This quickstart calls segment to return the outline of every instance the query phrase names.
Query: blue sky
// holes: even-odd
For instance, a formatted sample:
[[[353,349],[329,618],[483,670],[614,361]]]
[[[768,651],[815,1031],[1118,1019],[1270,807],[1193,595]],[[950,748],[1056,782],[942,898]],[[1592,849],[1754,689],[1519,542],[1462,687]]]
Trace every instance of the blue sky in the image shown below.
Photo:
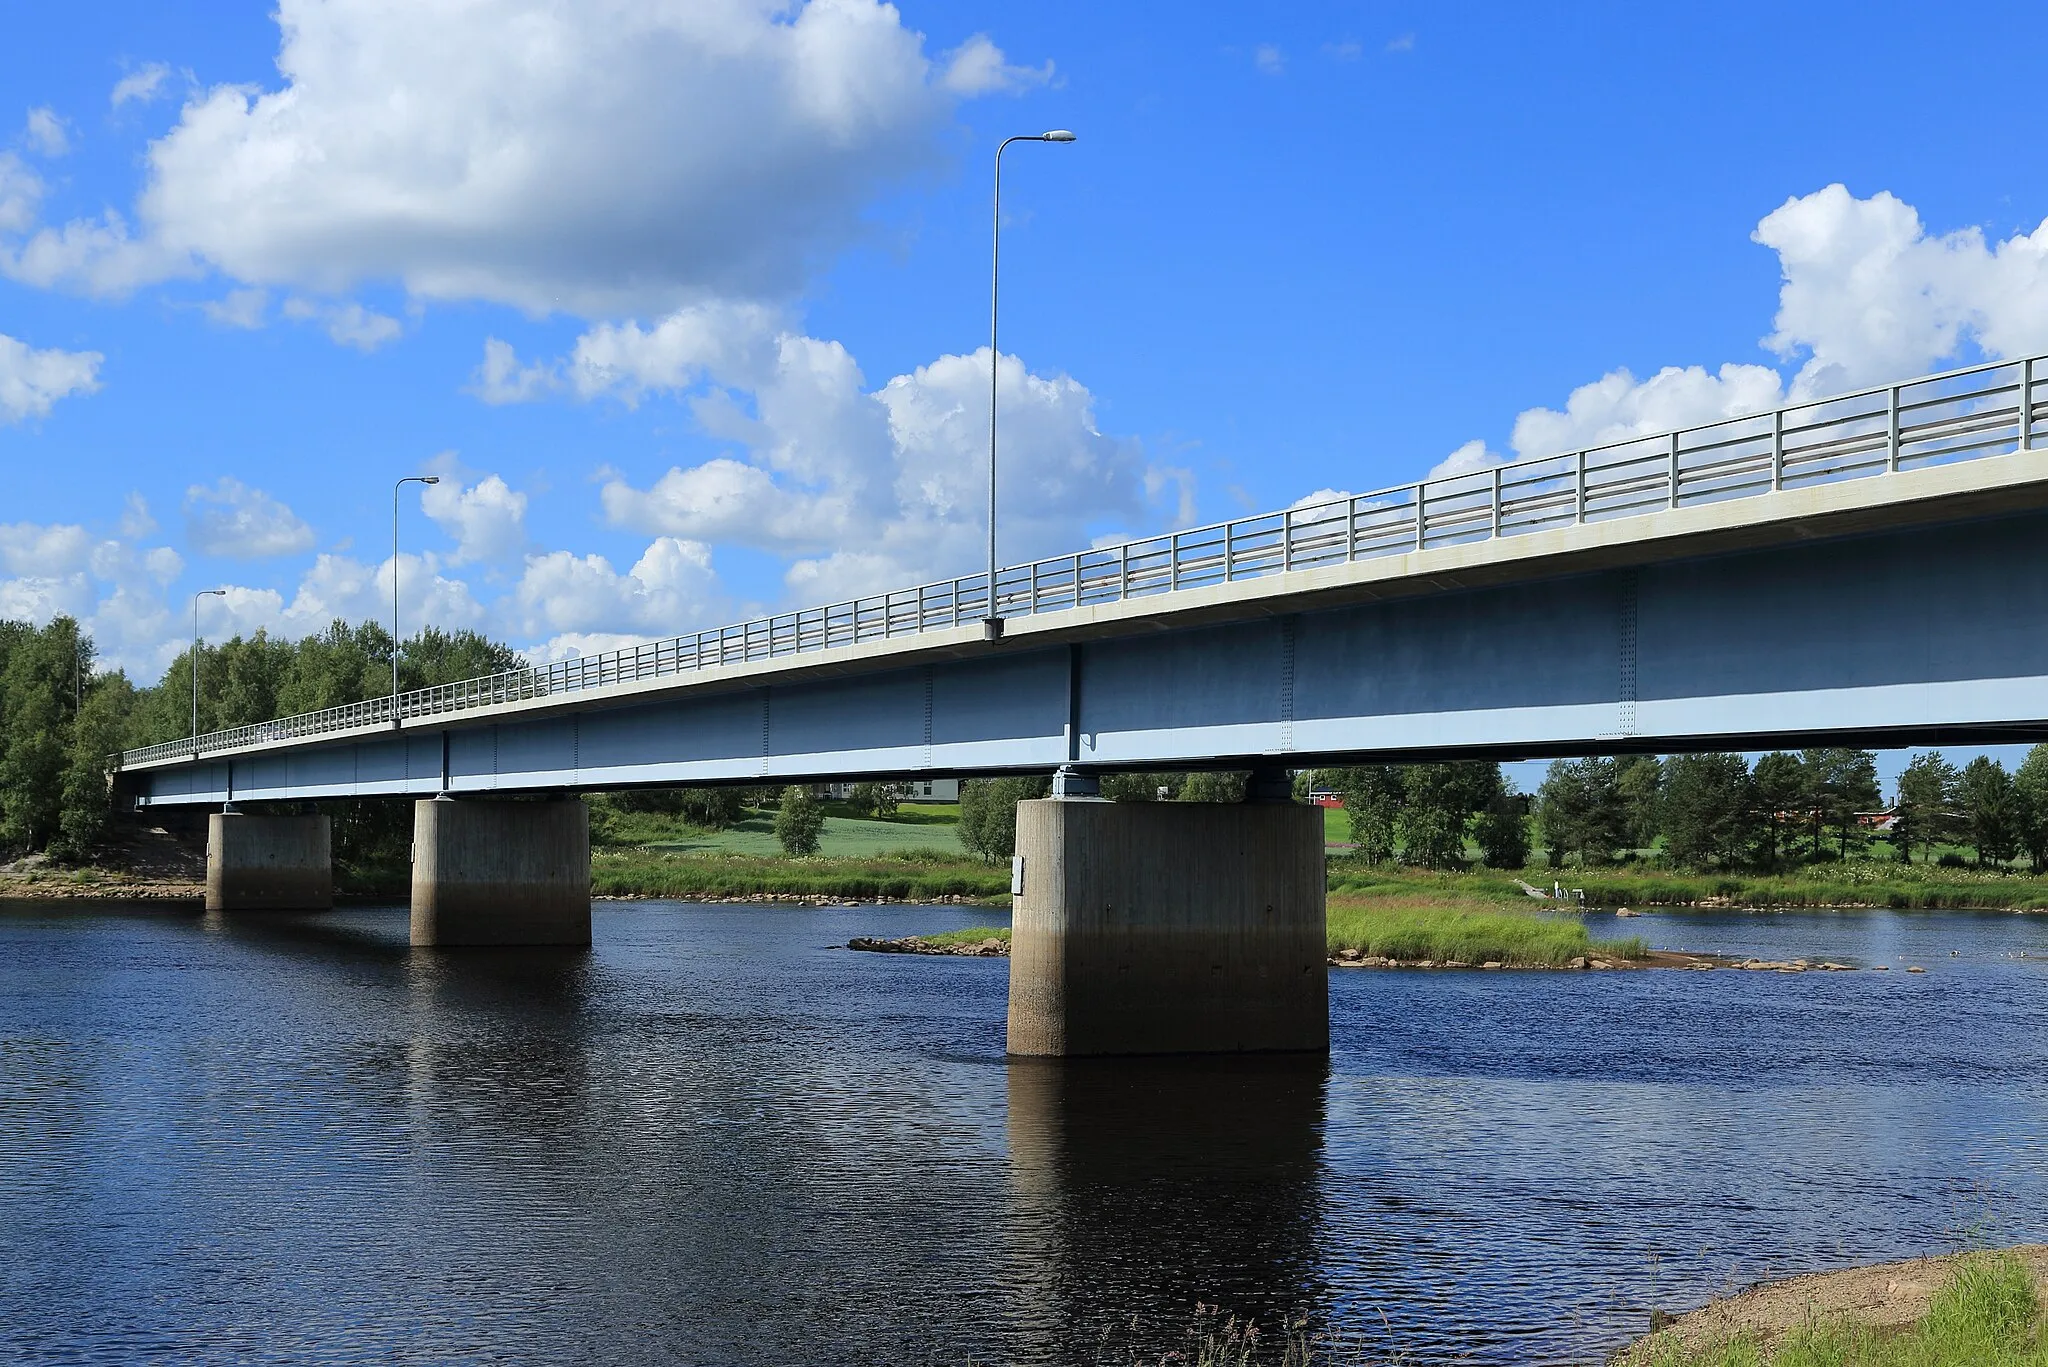
[[[2048,12],[2036,6],[1581,6],[920,4],[486,0],[469,4],[286,0],[275,12],[256,4],[5,5],[0,60],[0,615],[83,615],[110,659],[149,679],[188,633],[191,591],[222,584],[207,629],[299,632],[388,603],[390,481],[429,469],[447,477],[428,504],[406,499],[406,617],[476,626],[549,656],[973,568],[979,562],[989,151],[1002,134],[1070,126],[1079,143],[1014,147],[1005,162],[1005,559],[1416,478],[1440,462],[1536,453],[1993,355],[2048,350],[2048,191],[2022,55],[2048,42]]]

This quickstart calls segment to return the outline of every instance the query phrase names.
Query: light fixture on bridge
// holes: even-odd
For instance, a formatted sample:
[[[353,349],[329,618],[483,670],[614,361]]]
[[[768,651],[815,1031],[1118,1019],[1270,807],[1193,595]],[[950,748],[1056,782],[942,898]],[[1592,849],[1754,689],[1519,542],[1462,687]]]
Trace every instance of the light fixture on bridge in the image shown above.
[[[1014,142],[1073,143],[1077,135],[1070,130],[1055,129],[1036,135],[1019,135],[1006,138],[999,144],[995,156],[992,241],[989,450],[988,491],[988,540],[985,630],[991,640],[1001,634],[1001,622],[997,592],[997,396],[999,365],[997,337],[1000,249],[1000,180],[1002,151]]]
[[[398,707],[399,679],[399,493],[405,483],[416,482],[426,485],[436,485],[441,481],[438,475],[403,477],[394,483],[393,498],[392,615],[391,689],[391,720],[394,727],[399,725]]]

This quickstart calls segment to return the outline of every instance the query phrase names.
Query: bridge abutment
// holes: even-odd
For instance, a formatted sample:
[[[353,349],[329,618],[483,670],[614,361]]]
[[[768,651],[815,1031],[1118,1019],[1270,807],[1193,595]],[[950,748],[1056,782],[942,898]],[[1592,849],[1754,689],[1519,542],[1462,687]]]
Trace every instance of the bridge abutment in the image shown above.
[[[1322,810],[1288,803],[1124,803],[1056,798],[1019,803],[1017,833],[1020,887],[1014,900],[1007,1043],[1011,1055],[1046,1056],[1283,1051],[1316,1052],[1328,1050],[1327,962]]]
[[[411,891],[411,944],[426,947],[563,945],[586,946],[591,942],[590,857],[587,807],[581,800],[530,802],[436,800],[416,802]]]
[[[208,815],[205,909],[209,911],[283,910],[326,910],[333,905],[330,818],[324,815],[272,816],[228,811]]]

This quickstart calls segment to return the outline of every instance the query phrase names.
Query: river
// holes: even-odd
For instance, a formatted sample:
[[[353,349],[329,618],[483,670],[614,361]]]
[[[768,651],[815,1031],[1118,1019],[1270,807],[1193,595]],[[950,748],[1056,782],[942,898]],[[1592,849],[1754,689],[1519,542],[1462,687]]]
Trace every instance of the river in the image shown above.
[[[1593,1363],[1646,1327],[1651,1308],[1679,1309],[1761,1277],[2048,1235],[2048,918],[1963,914],[1666,914],[1615,923],[1664,947],[1890,965],[1888,973],[1335,971],[1331,980],[1332,1052],[1328,1062],[1005,1063],[1005,961],[849,954],[848,937],[946,930],[987,914],[912,907],[803,908],[598,903],[593,951],[413,952],[402,908],[224,920],[154,908],[71,903],[0,910],[0,1359],[26,1361],[1028,1364],[1150,1361],[1180,1343],[1199,1300],[1271,1324],[1295,1318],[1420,1362]]]

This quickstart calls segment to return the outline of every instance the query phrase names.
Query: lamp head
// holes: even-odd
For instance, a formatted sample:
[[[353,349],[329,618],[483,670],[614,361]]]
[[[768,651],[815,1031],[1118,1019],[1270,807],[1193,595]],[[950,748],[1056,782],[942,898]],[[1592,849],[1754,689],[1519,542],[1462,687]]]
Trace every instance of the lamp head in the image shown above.
[[[420,483],[431,485],[440,483],[440,476],[428,476],[418,477]]]
[[[1069,130],[1059,129],[1048,131],[1039,136],[1041,141],[1060,143],[1070,143],[1076,141],[1076,134]]]

